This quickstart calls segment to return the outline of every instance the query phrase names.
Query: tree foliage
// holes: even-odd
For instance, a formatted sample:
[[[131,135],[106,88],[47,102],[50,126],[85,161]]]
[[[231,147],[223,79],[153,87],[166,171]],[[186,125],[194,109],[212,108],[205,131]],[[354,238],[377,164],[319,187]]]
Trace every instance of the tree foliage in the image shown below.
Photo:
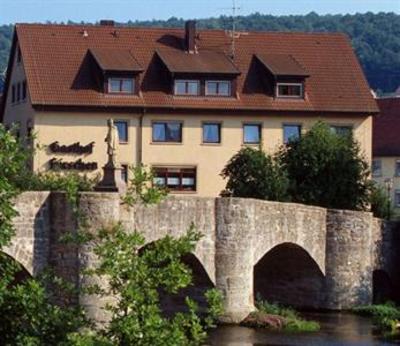
[[[328,15],[320,15],[313,12],[306,15],[274,16],[257,13],[246,16],[238,16],[236,20],[237,30],[272,31],[294,31],[317,32],[343,32],[349,36],[369,82],[372,88],[379,92],[393,92],[400,84],[400,15],[393,13],[380,13],[374,14],[370,12],[364,14]],[[0,29],[0,74],[6,67],[11,42],[12,25],[2,25]],[[143,21],[131,21],[119,25],[132,26],[153,26],[182,28],[184,24],[184,19],[173,17],[165,21],[161,20]],[[200,28],[214,29],[216,28],[231,30],[232,18],[228,16],[222,16],[215,18],[197,20]]]
[[[330,208],[361,210],[365,210],[368,206],[371,184],[369,177],[369,165],[362,157],[359,145],[351,135],[346,136],[334,134],[326,123],[318,122],[301,138],[292,140],[278,152],[278,158],[288,175],[290,182],[289,193],[293,201],[301,203],[315,205]]]
[[[279,201],[287,200],[288,179],[285,172],[279,164],[271,156],[266,154],[261,148],[257,149],[249,147],[245,147],[232,157],[222,172],[222,176],[227,179],[226,191],[223,192],[223,195],[229,195],[235,197],[245,197]]]
[[[375,217],[386,219],[391,219],[392,208],[391,201],[386,190],[382,187],[375,183],[371,187],[370,201],[371,205],[371,210]]]
[[[96,339],[100,337],[114,345],[198,345],[205,340],[207,329],[213,326],[214,320],[222,312],[220,292],[211,289],[205,294],[209,304],[208,310],[204,318],[200,317],[197,304],[193,299],[186,298],[188,312],[178,312],[172,317],[165,317],[160,307],[160,292],[175,294],[181,289],[191,284],[192,280],[191,270],[181,260],[184,255],[194,251],[195,245],[201,236],[193,227],[183,236],[179,238],[174,238],[167,236],[145,247],[145,238],[138,232],[127,232],[120,224],[100,230],[97,236],[97,244],[93,249],[99,260],[99,264],[96,268],[86,270],[86,275],[97,277],[107,277],[109,284],[106,288],[96,284],[86,287],[87,292],[102,297],[114,297],[117,301],[104,307],[111,315],[111,319],[108,325],[92,337]],[[87,339],[87,334],[82,336]]]

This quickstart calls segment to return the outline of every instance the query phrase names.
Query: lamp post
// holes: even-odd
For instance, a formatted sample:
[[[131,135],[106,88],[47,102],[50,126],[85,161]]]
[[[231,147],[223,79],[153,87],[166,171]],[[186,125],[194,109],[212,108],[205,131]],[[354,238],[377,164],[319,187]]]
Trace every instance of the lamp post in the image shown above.
[[[388,219],[392,218],[391,217],[391,191],[393,187],[393,178],[386,178],[384,182],[386,187],[388,200],[389,202],[387,207],[388,209]]]

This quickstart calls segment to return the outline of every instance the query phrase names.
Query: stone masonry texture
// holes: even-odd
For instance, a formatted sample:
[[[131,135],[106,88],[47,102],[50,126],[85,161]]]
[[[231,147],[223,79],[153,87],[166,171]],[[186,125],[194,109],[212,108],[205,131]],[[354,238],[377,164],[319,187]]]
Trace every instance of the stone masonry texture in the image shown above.
[[[114,222],[121,222],[128,231],[140,230],[149,244],[168,234],[175,237],[182,235],[193,223],[203,235],[189,261],[203,278],[195,278],[195,282],[214,286],[223,292],[225,312],[221,319],[226,322],[238,323],[254,309],[255,294],[259,293],[265,298],[303,307],[338,310],[372,302],[374,289],[374,276],[377,271],[384,272],[392,284],[399,288],[400,236],[399,224],[375,219],[370,213],[340,210],[331,210],[305,205],[236,198],[169,197],[158,205],[129,208],[122,204],[118,193],[81,193],[79,201],[80,214],[84,214],[92,232]],[[76,232],[78,223],[64,193],[28,192],[18,197],[15,204],[19,214],[15,221],[16,234],[11,245],[3,250],[21,264],[33,276],[48,266],[59,276],[72,283],[78,288],[87,284],[90,279],[81,274],[82,269],[96,265],[97,260],[92,251],[92,245],[76,246],[61,241],[64,235]],[[107,321],[107,316],[101,307],[112,299],[100,300],[94,296],[81,295],[57,297],[62,304],[82,304],[90,316],[99,322]],[[202,291],[199,287],[185,292],[197,295]],[[97,283],[107,285],[106,279],[98,278]],[[168,304],[173,306],[175,300],[171,299]]]

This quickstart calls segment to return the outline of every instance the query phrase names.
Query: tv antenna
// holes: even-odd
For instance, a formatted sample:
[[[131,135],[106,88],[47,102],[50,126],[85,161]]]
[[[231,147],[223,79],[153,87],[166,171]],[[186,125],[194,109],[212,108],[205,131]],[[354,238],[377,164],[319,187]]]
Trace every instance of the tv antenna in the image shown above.
[[[239,9],[241,8],[236,6],[236,1],[234,0],[232,0],[232,9],[231,7],[232,13],[232,23],[231,42],[231,59],[234,60],[235,56],[235,41],[236,23],[236,16],[237,10],[241,10]]]
[[[232,60],[234,59],[235,55],[235,48],[236,28],[236,17],[237,11],[241,9],[241,7],[236,6],[236,1],[232,0],[232,7],[221,8],[221,9],[226,10],[230,10],[231,12],[231,19],[232,17],[231,24],[231,28],[230,32],[231,38],[231,49],[230,56]],[[226,31],[229,33],[229,30]]]

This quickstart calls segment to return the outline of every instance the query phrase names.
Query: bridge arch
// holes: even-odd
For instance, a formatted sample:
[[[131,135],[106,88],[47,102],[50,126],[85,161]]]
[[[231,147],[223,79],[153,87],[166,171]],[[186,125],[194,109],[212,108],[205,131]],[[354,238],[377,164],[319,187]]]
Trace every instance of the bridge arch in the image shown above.
[[[317,308],[323,297],[322,298],[325,277],[321,268],[305,248],[297,244],[289,242],[285,242],[277,245],[268,250],[254,266],[253,273],[253,282],[254,296],[270,302],[277,302],[282,304],[305,308]]]
[[[12,256],[2,249],[2,251],[0,251],[0,266],[2,261],[7,261],[9,260],[18,264],[19,265],[19,269],[15,274],[13,282],[18,283],[27,280],[27,279],[32,277],[32,275],[22,263],[17,260]]]
[[[380,304],[385,303],[388,301],[393,301],[398,302],[400,297],[398,290],[395,284],[389,274],[385,270],[381,269],[375,269],[372,274],[372,288],[373,304]]]
[[[34,275],[33,260],[33,256],[31,252],[22,245],[20,245],[15,242],[12,243],[12,244],[6,247],[2,248],[2,252],[20,264],[27,273],[32,276]]]
[[[180,311],[187,311],[187,307],[185,302],[185,298],[188,297],[194,300],[198,304],[200,312],[206,312],[207,302],[205,298],[205,294],[207,290],[215,287],[203,264],[195,253],[188,253],[181,258],[181,261],[191,270],[192,278],[192,283],[175,294],[168,294],[162,290],[159,291],[161,304],[161,307],[165,314],[170,316]],[[154,241],[145,245],[139,250],[139,254],[143,253],[148,248],[152,246],[157,241]]]

